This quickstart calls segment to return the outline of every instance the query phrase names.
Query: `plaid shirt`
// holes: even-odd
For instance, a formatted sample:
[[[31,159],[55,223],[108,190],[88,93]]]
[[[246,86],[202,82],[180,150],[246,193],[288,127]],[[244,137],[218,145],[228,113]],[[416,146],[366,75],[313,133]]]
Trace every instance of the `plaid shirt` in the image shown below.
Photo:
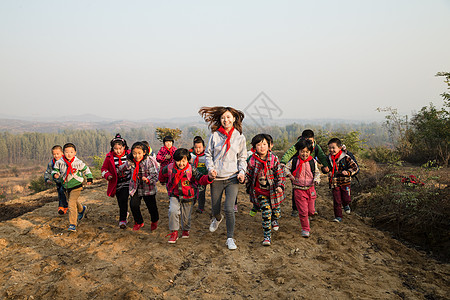
[[[332,168],[328,174],[330,181],[330,187],[332,188],[351,184],[351,176],[357,173],[358,169],[359,169],[356,163],[355,163],[344,151],[336,161],[337,167],[337,171],[336,169],[334,175],[331,179],[332,173],[331,171],[334,166],[332,162],[331,155],[328,156],[329,163]],[[351,175],[344,175],[341,173],[344,171],[348,171]]]
[[[279,206],[285,199],[285,195],[284,191],[285,187],[285,181],[286,179],[284,174],[283,169],[280,164],[277,157],[269,151],[267,158],[268,164],[267,162],[268,170],[266,175],[269,185],[270,193],[270,197],[272,208]],[[253,157],[258,154],[254,153],[249,160],[246,173],[246,183],[247,193],[249,193],[251,202],[260,205],[257,199],[257,195],[255,190],[256,182],[258,179],[258,174],[264,170],[264,165]],[[283,192],[279,193],[277,190],[278,186],[282,188]]]
[[[130,170],[131,176],[129,187],[129,193],[132,197],[137,191],[139,196],[155,195],[157,191],[156,183],[158,180],[158,176],[159,170],[158,165],[156,161],[152,156],[148,156],[147,158],[142,160],[139,165],[139,170],[136,182],[133,179],[133,175],[135,168],[135,162],[127,160],[127,162],[119,167],[119,174],[122,173],[126,170]],[[146,183],[141,179],[145,177],[150,181]]]
[[[162,169],[166,166],[173,162],[174,162],[173,157],[174,152],[178,149],[177,148],[173,146],[172,146],[169,151],[165,146],[162,146],[160,150],[158,152],[156,156],[156,160],[160,163],[160,169]],[[166,157],[165,157],[168,153],[171,157],[170,159],[166,159]]]

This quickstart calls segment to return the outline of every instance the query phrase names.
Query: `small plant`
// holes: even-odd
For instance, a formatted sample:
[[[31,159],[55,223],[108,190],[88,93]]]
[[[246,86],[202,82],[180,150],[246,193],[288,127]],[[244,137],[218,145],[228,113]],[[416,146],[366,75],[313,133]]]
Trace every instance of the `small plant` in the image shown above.
[[[160,127],[156,128],[156,138],[160,141],[162,142],[165,136],[172,136],[172,137],[176,142],[181,136],[182,132],[183,131],[178,128],[174,129],[168,128],[163,128]]]
[[[52,187],[44,182],[44,177],[45,176],[41,175],[40,176],[33,178],[30,182],[28,186],[29,189],[35,193],[37,193],[48,189]]]
[[[442,168],[442,166],[439,166],[438,162],[435,160],[429,160],[429,161],[422,165],[421,168],[427,169],[430,170],[438,170]]]
[[[105,157],[105,153],[104,155],[103,153],[99,155],[95,155],[90,157],[92,160],[92,166],[90,169],[94,179],[99,179],[102,177],[101,174],[101,168],[103,164],[103,157]]]

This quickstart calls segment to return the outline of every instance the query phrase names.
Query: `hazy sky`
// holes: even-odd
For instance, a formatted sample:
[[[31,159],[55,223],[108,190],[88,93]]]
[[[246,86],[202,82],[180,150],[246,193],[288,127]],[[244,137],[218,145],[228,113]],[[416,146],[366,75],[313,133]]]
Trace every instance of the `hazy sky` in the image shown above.
[[[410,0],[236,1],[38,1],[0,0],[0,94],[2,115],[30,116],[71,115],[90,113],[104,117],[125,119],[166,118],[196,115],[201,106],[226,105],[245,109],[262,91],[280,108],[277,118],[329,118],[367,119],[381,118],[376,107],[393,106],[406,115],[432,102],[442,104],[439,94],[447,89],[442,78],[433,76],[440,71],[450,71],[450,0]]]

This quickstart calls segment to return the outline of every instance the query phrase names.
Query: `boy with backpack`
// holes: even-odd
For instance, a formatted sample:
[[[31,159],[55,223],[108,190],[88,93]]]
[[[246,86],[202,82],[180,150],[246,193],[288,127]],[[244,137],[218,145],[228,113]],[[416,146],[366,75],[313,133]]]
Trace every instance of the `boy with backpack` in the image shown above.
[[[314,137],[314,133],[311,129],[307,129],[302,132],[302,135],[298,138],[297,142],[302,139],[308,140],[312,143],[313,149],[310,155],[322,164],[322,173],[328,173],[330,165],[324,152],[320,146],[316,142]],[[294,157],[298,157],[298,151],[294,145],[289,148],[286,152],[281,159],[281,164],[285,165]],[[292,211],[291,216],[295,216],[298,214],[297,209],[294,198],[294,194],[293,192],[292,201]]]
[[[334,209],[334,216],[335,214],[334,222],[342,222],[342,206],[347,214],[352,213],[349,205],[351,201],[350,193],[351,177],[355,175],[359,172],[359,168],[355,160],[350,156],[354,156],[349,152],[344,150],[341,141],[337,138],[332,138],[328,143],[329,154],[328,161],[331,167],[331,171],[328,173],[330,188],[332,189]]]

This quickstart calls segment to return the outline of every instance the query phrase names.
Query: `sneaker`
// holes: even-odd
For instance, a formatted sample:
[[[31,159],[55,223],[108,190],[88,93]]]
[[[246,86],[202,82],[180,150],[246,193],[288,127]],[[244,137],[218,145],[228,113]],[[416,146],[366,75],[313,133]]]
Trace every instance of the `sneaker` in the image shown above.
[[[236,203],[234,206],[234,212],[237,213],[238,211],[238,207]]]
[[[233,250],[237,249],[237,245],[236,247],[235,240],[232,238],[227,238],[226,245],[227,245],[229,250]]]
[[[75,232],[76,232],[76,225],[72,224],[70,224],[68,228],[68,231]]]
[[[78,217],[77,220],[80,221],[83,219],[87,210],[87,206],[83,206],[83,208],[82,212],[78,213]]]
[[[127,226],[127,222],[125,221],[120,221],[119,224],[119,228],[121,229],[125,229]]]
[[[293,217],[298,216],[298,211],[296,210],[292,210],[291,215]]]
[[[218,221],[215,217],[213,218],[209,228],[210,232],[215,232],[217,229],[219,225],[222,221],[223,219],[223,215],[221,215],[221,219]]]
[[[277,220],[273,220],[275,221],[272,221],[272,230],[277,231],[279,230],[279,224]]]
[[[138,224],[139,223],[135,223],[135,225],[134,225],[132,230],[135,231],[140,230],[140,227],[141,229],[144,225],[144,223]]]
[[[257,214],[257,211],[252,208],[249,214],[249,215],[253,217],[254,216]]]
[[[204,209],[197,208],[196,211],[198,213],[202,214],[204,211]]]
[[[58,207],[58,214],[63,215],[65,214],[65,211],[63,207]]]
[[[302,230],[301,232],[301,236],[305,238],[309,238],[310,234],[310,232],[308,231]]]
[[[333,222],[337,222],[338,223],[342,222],[342,218],[341,217],[337,217],[333,219]]]
[[[269,246],[271,245],[271,241],[270,237],[265,237],[262,243],[264,246]]]
[[[316,216],[318,216],[319,215],[318,211],[315,211],[313,215]]]
[[[189,238],[189,231],[187,230],[183,230],[182,232],[182,236],[181,237],[185,239]]]
[[[150,230],[153,231],[157,229],[158,225],[158,221],[154,222],[151,222],[151,225]]]
[[[173,244],[175,244],[178,238],[178,231],[173,231],[173,232],[167,235],[166,234],[166,238],[167,236],[171,236],[170,237],[168,241],[168,243]]]
[[[349,205],[345,206],[344,205],[344,209],[345,213],[350,214],[351,214],[351,210]]]

